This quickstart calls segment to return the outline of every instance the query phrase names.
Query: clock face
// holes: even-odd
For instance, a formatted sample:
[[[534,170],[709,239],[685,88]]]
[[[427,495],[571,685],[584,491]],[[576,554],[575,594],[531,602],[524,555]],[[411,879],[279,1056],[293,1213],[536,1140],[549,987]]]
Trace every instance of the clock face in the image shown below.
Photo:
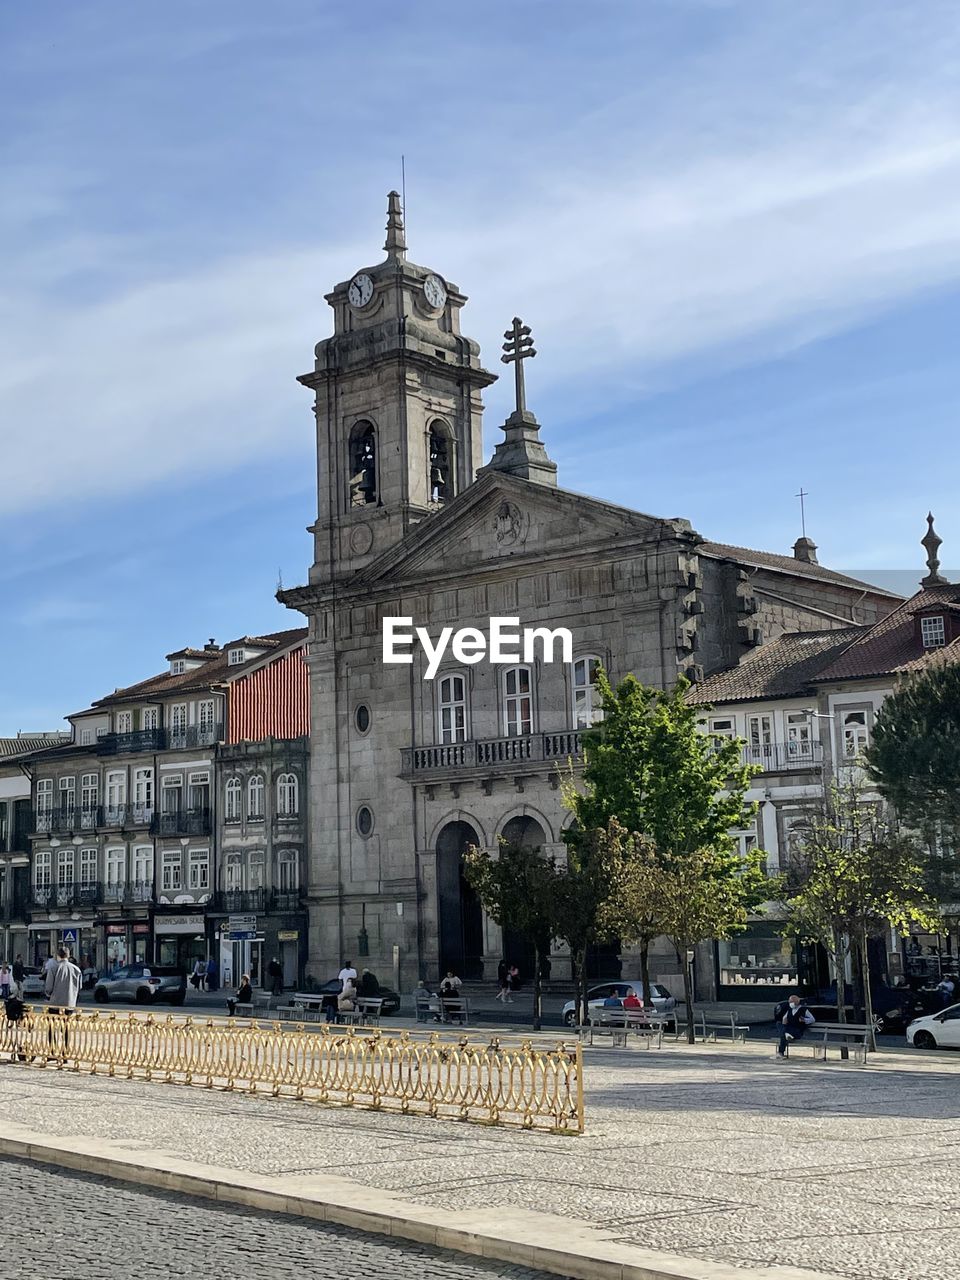
[[[368,304],[373,295],[374,287],[371,277],[365,273],[359,273],[351,282],[348,289],[348,299],[351,305],[358,308],[362,308]]]
[[[431,274],[424,281],[423,288],[425,297],[429,305],[433,308],[438,309],[444,306],[447,296],[445,285],[441,278],[435,274]]]

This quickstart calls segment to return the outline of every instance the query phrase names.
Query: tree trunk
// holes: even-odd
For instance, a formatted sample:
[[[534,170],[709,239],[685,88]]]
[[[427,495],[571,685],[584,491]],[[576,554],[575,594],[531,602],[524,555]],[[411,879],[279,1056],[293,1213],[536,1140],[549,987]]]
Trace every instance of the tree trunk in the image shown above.
[[[874,1021],[872,994],[870,982],[867,931],[863,929],[860,940],[861,970],[863,977],[863,983],[865,1022],[869,1029],[867,1040],[867,1050],[875,1052],[877,1048]]]
[[[686,953],[686,946],[681,951],[683,967],[684,998],[687,1022],[687,1044],[695,1044],[695,1033],[693,1009],[693,994],[690,970],[690,964],[687,960]]]
[[[542,985],[541,951],[539,945],[535,943],[534,948],[533,1004],[532,1030],[541,1031],[541,1007]]]
[[[845,950],[843,946],[843,934],[839,931],[834,931],[834,962],[836,978],[836,989],[837,1021],[845,1024],[847,1020],[846,1013],[845,988],[846,984],[845,967]]]
[[[868,980],[864,962],[865,958],[861,943],[861,937],[858,930],[856,938],[852,939],[851,956],[853,971],[854,1001],[854,1011],[855,1017],[865,1018],[866,1010],[866,987]]]
[[[649,939],[644,939],[640,945],[640,973],[643,990],[643,1002],[645,1008],[653,1008],[652,990],[650,982],[648,958],[649,954]]]
[[[586,1020],[586,986],[585,963],[588,943],[584,942],[575,955],[576,975],[576,1009],[577,1027],[582,1026]]]

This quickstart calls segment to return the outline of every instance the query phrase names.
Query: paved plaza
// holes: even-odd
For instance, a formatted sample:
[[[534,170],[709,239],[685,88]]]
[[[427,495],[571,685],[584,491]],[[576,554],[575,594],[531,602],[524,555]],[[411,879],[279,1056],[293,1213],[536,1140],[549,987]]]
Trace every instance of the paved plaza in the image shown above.
[[[162,1150],[193,1161],[261,1175],[335,1175],[427,1206],[452,1207],[461,1215],[475,1209],[527,1209],[599,1225],[612,1241],[745,1267],[781,1264],[865,1280],[942,1280],[955,1274],[960,1241],[960,1056],[881,1053],[867,1068],[801,1059],[779,1063],[764,1042],[742,1046],[666,1045],[662,1051],[586,1049],[587,1134],[574,1138],[319,1106],[9,1065],[0,1068],[1,1135],[22,1128],[50,1135],[100,1138],[127,1152]]]

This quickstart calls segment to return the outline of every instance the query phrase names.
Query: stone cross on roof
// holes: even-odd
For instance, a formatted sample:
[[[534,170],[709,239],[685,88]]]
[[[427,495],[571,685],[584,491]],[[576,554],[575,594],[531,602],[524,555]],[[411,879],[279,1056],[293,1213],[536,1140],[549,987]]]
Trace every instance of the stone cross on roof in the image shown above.
[[[523,324],[519,317],[514,317],[511,328],[503,333],[507,340],[503,345],[504,354],[500,357],[503,363],[515,363],[515,373],[516,412],[521,415],[526,412],[523,360],[536,356],[530,327]]]

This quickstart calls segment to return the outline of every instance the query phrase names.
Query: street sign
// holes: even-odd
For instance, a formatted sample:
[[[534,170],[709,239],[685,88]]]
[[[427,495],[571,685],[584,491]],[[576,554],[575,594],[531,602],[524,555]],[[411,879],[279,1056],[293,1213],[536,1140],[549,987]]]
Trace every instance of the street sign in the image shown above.
[[[61,939],[64,944],[76,944],[78,937],[78,931],[75,929],[66,929],[61,932]]]
[[[227,934],[227,939],[231,941],[254,940],[257,936],[255,930],[247,930],[239,931],[230,929]]]
[[[230,932],[236,931],[241,932],[255,932],[257,927],[257,919],[255,915],[243,914],[245,915],[228,915],[227,927]]]

